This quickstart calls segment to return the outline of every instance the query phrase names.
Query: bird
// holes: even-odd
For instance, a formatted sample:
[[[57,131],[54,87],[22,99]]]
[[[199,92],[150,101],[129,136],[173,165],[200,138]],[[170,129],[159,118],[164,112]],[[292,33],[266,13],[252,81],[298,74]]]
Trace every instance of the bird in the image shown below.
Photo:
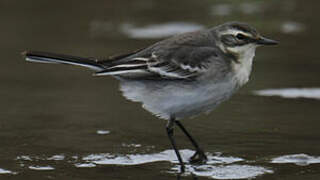
[[[275,45],[279,42],[260,35],[256,29],[248,24],[243,22],[227,22],[211,28],[179,34],[157,42],[147,47],[125,54],[113,56],[103,59],[90,58],[67,55],[37,51],[25,51],[23,54],[26,61],[34,62],[60,64],[76,65],[88,68],[92,70],[94,76],[111,76],[119,80],[120,84],[120,89],[124,97],[131,101],[141,103],[142,107],[156,116],[167,121],[166,130],[169,140],[179,162],[181,172],[185,172],[185,163],[182,158],[176,144],[174,136],[174,127],[178,126],[191,142],[195,149],[195,153],[189,160],[190,163],[204,163],[208,160],[206,154],[196,141],[181,123],[181,119],[192,118],[200,114],[209,112],[216,108],[220,103],[227,100],[240,88],[248,82],[251,73],[253,61],[255,54],[256,48],[263,45]]]

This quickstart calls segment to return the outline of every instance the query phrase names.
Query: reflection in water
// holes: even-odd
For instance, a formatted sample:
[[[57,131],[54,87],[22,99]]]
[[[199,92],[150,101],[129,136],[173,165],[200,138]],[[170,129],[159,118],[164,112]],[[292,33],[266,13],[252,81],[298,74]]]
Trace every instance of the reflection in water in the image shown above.
[[[32,158],[29,156],[25,155],[21,155],[21,156],[16,157],[16,160],[31,161],[32,161]]]
[[[284,89],[270,89],[254,91],[254,94],[262,96],[278,96],[286,98],[307,98],[320,99],[320,88],[288,88]]]
[[[304,24],[298,22],[288,21],[289,22],[284,22],[281,27],[281,31],[284,33],[288,34],[292,34],[299,33],[305,30],[305,25],[302,25]]]
[[[182,177],[186,175],[179,173],[178,174],[177,172],[176,178],[177,176],[177,180],[181,180],[184,178]],[[193,174],[191,174],[192,179],[194,180],[198,180],[197,176]]]
[[[236,4],[232,4],[228,3],[218,4],[214,5],[211,9],[211,13],[212,15],[221,16],[227,16],[232,14],[233,13],[252,14],[260,13],[263,12],[264,8],[266,8],[265,4],[261,2],[242,2],[244,3]]]
[[[211,14],[214,15],[222,16],[226,16],[231,14],[233,10],[231,5],[229,4],[218,4],[214,6],[213,6],[211,10]]]
[[[271,163],[280,163],[278,164],[287,163],[292,163],[297,165],[304,166],[311,164],[320,163],[320,157],[310,156],[306,154],[295,154],[291,155],[286,155],[282,156],[272,159]]]
[[[65,159],[65,156],[63,155],[55,155],[48,157],[42,156],[44,157],[40,156],[32,156],[34,157],[26,155],[20,155],[22,156],[18,156],[17,155],[16,160],[25,161],[34,161],[43,160],[56,161],[60,161]]]
[[[131,23],[127,23],[115,24],[111,22],[107,21],[103,21],[95,20],[90,23],[90,32],[91,36],[96,38],[100,37],[108,37],[116,34],[117,33],[121,33],[125,35],[130,38],[139,39],[146,39],[163,38],[182,33],[194,31],[203,29],[205,27],[199,24],[186,22],[169,22],[162,24],[152,24],[141,27],[139,27]]]
[[[217,179],[242,179],[251,178],[262,175],[268,173],[273,173],[273,171],[263,167],[258,166],[246,165],[237,165],[231,164],[236,162],[245,161],[241,158],[231,157],[225,157],[217,155],[213,155],[208,153],[208,162],[204,165],[186,165],[186,171],[183,175],[191,175],[207,177],[211,177]],[[150,154],[137,154],[118,156],[120,155],[104,154],[94,154],[81,158],[86,162],[82,164],[76,164],[75,167],[85,167],[92,164],[107,165],[135,165],[149,163],[153,162],[166,161],[177,164],[178,162],[176,158],[175,154],[173,150],[166,150],[160,153]],[[187,159],[192,156],[195,152],[191,150],[185,150],[180,151],[183,158],[186,163]],[[179,174],[181,166],[177,165],[172,167],[169,173],[175,173]]]
[[[101,154],[93,154],[82,158],[84,161],[93,163],[98,164],[107,165],[111,164],[116,165],[134,165],[163,161],[168,161],[174,163],[178,163],[176,156],[173,150],[166,150],[159,153],[149,154],[132,154],[120,156],[115,155],[107,153]],[[208,160],[207,164],[228,164],[236,162],[243,161],[243,159],[234,157],[230,157],[214,156],[210,154],[208,154]],[[187,159],[192,156],[195,152],[195,151],[185,149],[180,151],[181,154],[184,161],[187,162]]]
[[[260,12],[262,12],[263,8],[264,3],[263,5],[260,1],[258,2],[245,2],[240,4],[239,9],[240,9],[242,13],[247,14],[254,14]]]
[[[140,144],[132,144],[134,143],[130,144],[122,143],[121,145],[124,147],[133,147],[137,148],[143,146]]]
[[[99,165],[128,165],[128,166],[167,161],[175,164],[166,172],[177,174],[178,180],[182,176],[193,176],[194,180],[197,177],[208,177],[216,179],[245,179],[252,178],[266,174],[271,174],[275,172],[269,168],[264,167],[255,164],[270,162],[271,163],[293,163],[297,165],[305,166],[311,164],[320,163],[320,157],[311,156],[306,154],[300,154],[286,155],[274,158],[265,162],[249,161],[242,158],[234,157],[230,157],[223,156],[219,153],[213,154],[207,153],[208,160],[206,164],[200,165],[196,165],[186,164],[186,172],[182,174],[179,174],[180,170],[175,154],[173,150],[166,150],[158,153],[148,154],[135,154],[117,155],[108,153],[92,154],[83,157],[73,156],[69,158],[62,155],[56,155],[47,157],[43,156],[31,156],[23,155],[14,159],[19,162],[21,167],[27,167],[32,170],[55,170],[54,166],[47,165],[43,165],[44,163],[48,163],[48,160],[55,161],[59,161],[68,159],[66,162],[78,168],[93,168]],[[185,149],[180,151],[185,163],[196,151]],[[0,174],[16,174],[16,173],[8,170],[0,169]]]
[[[199,30],[204,28],[204,26],[197,24],[193,23],[179,22],[170,22],[172,23],[158,24],[150,25],[143,27],[135,27],[134,25],[130,24],[123,24],[121,28],[121,31],[129,37],[138,39],[145,38],[162,38],[177,34],[193,31]]]
[[[92,163],[78,163],[74,164],[75,167],[82,168],[87,168],[96,167],[96,164]]]
[[[248,170],[246,166],[270,168],[275,174],[258,176],[262,180],[278,179],[285,180],[320,179],[319,164],[303,167],[292,164],[275,164],[279,163],[294,163],[298,165],[306,165],[319,162],[319,112],[319,104],[320,95],[310,89],[277,89],[260,95],[272,95],[290,98],[304,97],[314,99],[271,100],[261,104],[261,98],[247,95],[249,91],[274,87],[317,87],[319,83],[319,27],[319,1],[280,0],[258,1],[252,0],[230,1],[183,1],[181,9],[181,1],[154,1],[150,0],[132,1],[66,1],[62,2],[33,0],[32,2],[12,0],[1,2],[1,21],[5,24],[2,28],[1,49],[1,109],[0,134],[1,140],[0,157],[0,180],[10,176],[14,179],[66,179],[65,174],[74,179],[115,179],[119,180],[128,179],[128,174],[134,179],[166,179],[166,177],[156,178],[163,169],[174,173],[175,159],[162,158],[165,163],[153,162],[151,168],[138,165],[125,168],[115,165],[100,165],[81,159],[91,154],[120,151],[143,153],[168,148],[167,142],[157,142],[162,134],[155,120],[136,105],[123,103],[123,98],[114,90],[116,85],[112,79],[91,78],[80,69],[71,69],[67,67],[35,66],[24,63],[18,53],[26,49],[37,49],[88,56],[106,56],[115,52],[124,52],[150,44],[152,40],[147,39],[131,40],[130,30],[140,30],[155,25],[162,28],[173,22],[187,22],[192,25],[210,27],[216,24],[232,20],[244,21],[256,26],[260,30],[281,41],[281,45],[267,51],[261,50],[251,83],[221,108],[207,116],[202,116],[202,121],[193,125],[191,131],[198,132],[209,150],[217,149],[232,154],[241,154],[248,158],[231,163],[215,163],[207,165],[220,170],[236,168]],[[145,144],[157,143],[156,148],[134,147],[131,142],[141,142]],[[49,166],[56,169],[49,171],[29,170],[29,166]],[[111,125],[113,130],[107,135],[98,135],[97,130],[108,130]],[[133,149],[114,144],[128,140]],[[304,152],[309,155],[287,155],[293,152]],[[180,141],[181,148],[189,146],[186,141]],[[165,36],[161,34],[150,35],[155,38]],[[126,25],[129,29],[127,33],[122,32]],[[210,177],[198,179],[210,179],[213,175],[205,171]],[[217,159],[226,157],[211,155]],[[192,179],[188,176],[180,179]],[[273,154],[284,155],[279,157]]]
[[[186,172],[182,175],[194,176],[195,179],[198,176],[209,177],[217,179],[238,179],[251,178],[268,173],[273,173],[273,171],[263,167],[251,165],[239,165],[233,164],[239,162],[246,162],[244,159],[235,157],[227,157],[223,156],[219,153],[214,154],[207,153],[208,160],[205,165],[194,165],[186,164]],[[154,162],[166,161],[176,164],[167,173],[172,173],[179,174],[179,165],[173,150],[166,150],[158,153],[148,154],[138,154],[116,155],[108,153],[93,154],[79,158],[76,156],[71,156],[72,160],[67,161],[78,168],[92,168],[98,165],[136,165]],[[49,165],[34,165],[38,163],[44,164],[43,163],[49,160],[60,161],[65,159],[69,159],[61,155],[56,155],[48,157],[30,156],[23,155],[16,158],[17,162],[18,160],[23,168],[25,164],[29,164],[27,167],[32,170],[54,170],[55,168]],[[196,152],[194,151],[186,149],[180,151],[185,162]]]
[[[203,165],[195,166],[187,165],[186,168],[186,173],[188,174],[192,174],[196,176],[203,177],[210,177],[216,179],[244,179],[253,178],[265,174],[269,173],[273,173],[273,171],[263,167],[258,166],[244,165],[221,165],[217,166],[207,165]],[[179,166],[178,166],[173,169],[178,173],[180,169]]]
[[[54,155],[51,157],[47,158],[47,160],[52,160],[59,161],[64,160],[65,156],[63,155]]]

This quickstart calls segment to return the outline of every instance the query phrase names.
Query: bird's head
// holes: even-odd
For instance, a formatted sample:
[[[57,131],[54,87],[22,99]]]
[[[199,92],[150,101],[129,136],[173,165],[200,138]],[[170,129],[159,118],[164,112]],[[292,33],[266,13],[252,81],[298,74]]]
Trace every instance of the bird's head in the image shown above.
[[[248,56],[252,53],[254,55],[256,47],[263,45],[274,45],[278,44],[278,42],[274,40],[269,39],[262,36],[252,27],[247,24],[243,23],[235,22],[231,22],[220,25],[216,28],[215,29],[216,35],[219,40],[219,45],[222,50],[226,53],[230,53],[237,57],[243,57]]]

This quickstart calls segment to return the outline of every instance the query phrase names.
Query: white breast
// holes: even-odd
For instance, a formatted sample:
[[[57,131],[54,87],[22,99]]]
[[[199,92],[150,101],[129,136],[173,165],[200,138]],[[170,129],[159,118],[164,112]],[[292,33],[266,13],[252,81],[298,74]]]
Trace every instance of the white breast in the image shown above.
[[[248,82],[250,74],[252,69],[252,65],[253,59],[255,55],[255,48],[250,48],[250,49],[246,51],[241,55],[239,57],[238,62],[233,62],[232,66],[234,73],[234,79],[239,86],[241,86]]]

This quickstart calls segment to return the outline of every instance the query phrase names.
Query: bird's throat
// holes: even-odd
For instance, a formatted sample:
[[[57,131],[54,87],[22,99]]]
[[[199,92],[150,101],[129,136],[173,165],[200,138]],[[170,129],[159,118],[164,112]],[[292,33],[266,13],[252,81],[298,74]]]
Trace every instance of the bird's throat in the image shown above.
[[[234,75],[234,79],[236,83],[240,86],[241,86],[248,82],[249,78],[252,68],[253,59],[255,54],[255,49],[250,50],[238,56],[238,58],[237,62],[232,62],[232,68]]]

